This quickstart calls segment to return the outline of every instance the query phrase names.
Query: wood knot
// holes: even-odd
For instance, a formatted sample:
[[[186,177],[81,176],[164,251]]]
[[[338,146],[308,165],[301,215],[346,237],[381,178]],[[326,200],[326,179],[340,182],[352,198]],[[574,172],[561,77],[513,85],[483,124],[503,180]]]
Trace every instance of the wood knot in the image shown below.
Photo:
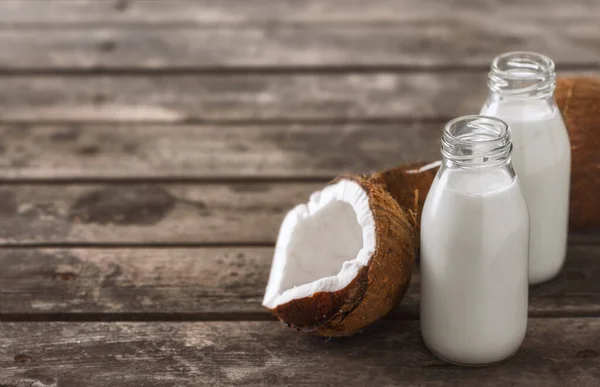
[[[163,188],[156,186],[109,186],[104,188],[90,192],[78,198],[69,211],[69,217],[73,222],[107,224],[130,225],[148,225],[155,224],[169,214],[176,204],[176,198]]]
[[[127,0],[117,0],[114,5],[115,10],[122,12],[126,11],[129,7],[129,1]]]
[[[115,41],[110,39],[106,40],[104,40],[100,42],[98,46],[101,51],[106,52],[111,52],[115,50],[117,45]]]
[[[22,353],[21,353],[14,356],[14,360],[16,363],[23,364],[29,363],[33,360],[32,357]]]
[[[97,154],[100,153],[100,148],[96,145],[86,145],[77,149],[77,153],[81,155],[88,156],[92,156]]]
[[[579,351],[575,356],[577,358],[582,358],[586,359],[597,358],[599,354],[598,353],[597,351],[588,349],[584,349],[586,350]]]
[[[100,93],[96,94],[92,97],[92,100],[95,105],[99,105],[103,104],[107,101],[107,97],[103,94]]]
[[[59,273],[55,273],[54,278],[57,280],[67,281],[75,279],[77,276],[78,275],[72,272],[61,272]]]

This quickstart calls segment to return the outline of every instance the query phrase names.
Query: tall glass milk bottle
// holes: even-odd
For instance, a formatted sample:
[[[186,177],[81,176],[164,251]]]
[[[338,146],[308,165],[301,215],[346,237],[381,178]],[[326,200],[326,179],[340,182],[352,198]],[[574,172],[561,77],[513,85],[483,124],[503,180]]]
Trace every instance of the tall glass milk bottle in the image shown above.
[[[496,118],[480,116],[465,116],[450,121],[444,128],[442,139],[442,164],[426,198],[421,219],[421,294],[420,315],[422,336],[428,348],[439,358],[456,364],[479,365],[493,363],[504,359],[515,353],[523,341],[527,327],[529,221],[526,203],[510,160],[512,149],[508,124]]]
[[[529,211],[531,228],[530,232],[529,275],[529,284],[535,284],[551,279],[559,272],[565,260],[567,239],[571,153],[568,134],[560,112],[553,97],[556,75],[553,61],[546,56],[530,52],[510,52],[494,58],[489,75],[489,96],[482,109],[481,114],[498,117],[510,125],[514,147],[513,164],[520,181]]]

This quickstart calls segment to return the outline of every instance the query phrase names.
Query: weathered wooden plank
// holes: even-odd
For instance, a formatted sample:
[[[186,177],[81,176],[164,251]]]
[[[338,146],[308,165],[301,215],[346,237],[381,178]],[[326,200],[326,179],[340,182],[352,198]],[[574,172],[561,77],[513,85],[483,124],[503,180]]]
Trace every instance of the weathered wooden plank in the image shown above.
[[[222,26],[206,27],[155,28],[87,27],[63,29],[0,29],[0,70],[37,69],[48,71],[53,69],[170,68],[214,69],[274,66],[289,67],[352,66],[369,67],[377,66],[420,67],[475,66],[480,68],[488,65],[494,56],[502,52],[520,50],[540,51],[547,54],[560,64],[597,66],[600,49],[600,25],[596,16],[550,22],[516,18],[502,18],[490,13],[471,18],[458,14],[447,19],[439,18],[405,21],[397,24],[331,25],[275,25],[271,24],[231,28]]]
[[[482,73],[454,73],[442,74],[420,73],[382,73],[376,74],[228,75],[169,75],[136,77],[132,76],[113,77],[109,76],[78,77],[58,76],[14,76],[2,79],[3,92],[0,96],[0,120],[19,121],[61,120],[66,121],[146,121],[179,122],[193,120],[224,121],[257,120],[327,120],[364,119],[437,118],[478,111],[486,95],[486,75]]]
[[[57,243],[88,243],[99,244],[108,243],[127,244],[148,243],[152,244],[173,243],[209,244],[218,243],[272,243],[285,213],[298,203],[306,201],[310,193],[321,188],[324,184],[251,184],[225,184],[109,185],[10,185],[0,188],[0,244]]]
[[[358,120],[446,119],[463,114],[472,114],[479,111],[487,94],[487,76],[485,72],[458,72],[437,73],[405,72],[311,74],[218,74],[131,76],[13,76],[1,78],[4,93],[0,93],[0,120],[15,122],[59,121],[64,122],[120,121],[165,122],[171,123],[195,121],[219,122],[284,121],[336,122]],[[599,70],[584,73],[600,74]],[[574,75],[572,71],[560,75]]]
[[[5,185],[0,188],[0,246],[40,244],[45,245],[77,244],[110,245],[182,245],[203,246],[219,244],[235,244],[270,245],[274,243],[281,221],[287,211],[299,203],[306,202],[312,192],[322,189],[325,183],[277,182],[224,183],[122,184],[26,184]]]
[[[331,178],[344,172],[365,173],[392,167],[398,164],[439,158],[439,138],[444,123],[405,122],[396,124],[327,124],[217,125],[148,126],[134,125],[0,125],[0,133],[2,156],[0,160],[0,179],[93,179],[150,178],[154,179],[267,177],[290,178],[306,177],[324,179]]]
[[[191,315],[200,318],[217,314],[224,315],[259,314],[268,319],[267,311],[260,306],[271,263],[272,250],[268,248],[217,248],[208,249],[0,249],[0,264],[3,268],[0,272],[0,310],[4,314],[101,313],[150,313]]]
[[[320,0],[282,0],[275,2],[267,0],[257,0],[250,2],[242,0],[223,0],[219,1],[203,0],[117,0],[107,1],[85,0],[3,0],[0,4],[0,23],[5,26],[86,25],[183,25],[236,25],[252,23],[343,23],[369,22],[374,23],[395,22],[420,18],[448,17],[449,14],[481,16],[526,17],[530,19],[559,19],[589,17],[598,6],[596,0],[575,0],[567,3],[559,0],[537,0],[525,2],[506,1],[501,4],[493,0],[481,0],[476,3],[466,0],[443,2],[432,0],[372,0],[367,8],[361,0],[326,1]]]
[[[90,314],[111,319],[131,319],[158,318],[175,320],[186,319],[252,318],[269,319],[270,315],[260,305],[269,273],[272,256],[272,248],[238,248],[132,249],[0,249],[0,310],[6,318],[53,318],[58,314],[71,314],[62,318],[77,320]],[[531,288],[529,316],[600,316],[600,245],[583,246],[573,245],[569,247],[566,267],[553,281]],[[415,319],[418,315],[420,276],[415,272],[412,285],[401,305],[389,318],[395,320]]]
[[[3,339],[0,343],[0,384],[18,387],[43,386],[115,387],[120,386],[221,386],[342,385],[346,386],[389,385],[420,386],[433,385],[488,386],[524,385],[563,386],[594,386],[600,384],[600,319],[571,319],[533,319],[529,321],[527,336],[522,347],[514,357],[501,364],[490,367],[467,369],[446,364],[434,358],[425,348],[420,338],[418,322],[386,322],[357,337],[331,340],[303,336],[290,332],[275,322],[135,323],[8,323],[0,326]]]

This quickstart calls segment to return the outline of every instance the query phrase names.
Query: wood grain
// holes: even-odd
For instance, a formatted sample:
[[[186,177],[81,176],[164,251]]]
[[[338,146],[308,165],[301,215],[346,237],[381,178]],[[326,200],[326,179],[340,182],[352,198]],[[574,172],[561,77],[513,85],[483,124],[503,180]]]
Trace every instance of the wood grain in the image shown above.
[[[481,1],[476,5],[465,0],[442,3],[432,0],[376,1],[366,8],[359,0],[330,2],[319,0],[269,2],[221,1],[143,1],[121,0],[99,2],[88,0],[54,1],[28,1],[7,0],[0,2],[0,46],[0,71],[112,70],[127,69],[131,71],[168,69],[207,70],[283,68],[369,68],[386,67],[418,69],[431,68],[486,67],[494,56],[504,51],[519,50],[540,51],[554,58],[560,65],[595,68],[600,47],[600,28],[597,22],[598,5],[592,0],[579,0],[567,3],[556,1],[509,2]]]
[[[78,320],[82,319],[135,320],[153,319],[174,320],[253,319],[272,319],[267,311],[260,305],[268,277],[272,256],[272,248],[221,248],[145,249],[0,249],[0,302],[3,319],[55,319]],[[556,316],[600,316],[600,245],[570,245],[565,269],[553,281],[531,288],[529,316],[543,317]],[[416,319],[418,314],[420,276],[415,272],[412,284],[400,307],[388,317],[394,320]]]
[[[0,70],[33,69],[48,71],[55,69],[140,69],[175,68],[210,69],[280,67],[362,67],[395,66],[399,68],[428,68],[469,66],[485,69],[495,56],[503,52],[520,50],[539,51],[548,55],[561,65],[596,68],[600,51],[600,25],[597,17],[565,19],[558,23],[516,18],[499,18],[491,13],[473,17],[461,16],[419,19],[393,24],[370,23],[361,25],[298,25],[266,24],[232,28],[218,25],[213,27],[131,28],[123,27],[65,28],[42,30],[38,28],[22,29],[0,29]]]
[[[226,243],[273,244],[281,221],[287,211],[297,204],[306,201],[310,193],[321,188],[324,184],[267,184],[225,183],[221,184],[137,184],[103,185],[88,184],[78,185],[10,185],[0,188],[0,245],[40,243],[145,244],[205,244]]]
[[[527,336],[522,347],[513,358],[494,366],[475,369],[467,369],[446,364],[434,358],[422,344],[417,322],[385,322],[357,337],[333,340],[302,336],[288,331],[276,322],[132,323],[9,323],[0,325],[0,332],[4,338],[0,343],[0,384],[18,387],[43,386],[115,387],[120,386],[234,386],[329,385],[361,386],[370,385],[406,385],[414,386],[437,385],[484,386],[524,385],[563,386],[567,385],[592,386],[600,384],[600,319],[571,319],[533,319],[529,321]]]
[[[258,74],[208,74],[89,76],[13,76],[1,78],[4,93],[0,93],[0,121],[23,122],[57,121],[64,122],[121,122],[125,121],[174,123],[191,121],[229,123],[250,122],[316,122],[339,123],[349,121],[445,120],[459,115],[478,113],[487,95],[487,76],[485,72],[450,71],[442,73],[420,72],[407,72],[295,74],[280,73]],[[600,74],[598,71],[576,72],[582,74]],[[573,75],[573,72],[561,72],[560,75]]]
[[[479,110],[487,94],[486,73],[459,73],[407,73],[341,74],[185,75],[123,76],[12,76],[1,79],[4,92],[0,94],[0,120],[21,122],[62,121],[90,122],[97,121],[147,121],[171,123],[193,121],[210,121],[227,122],[280,120],[303,121],[366,119],[448,118],[460,114],[473,113]]]
[[[98,184],[12,184],[0,186],[0,246],[55,245],[151,245],[207,246],[235,244],[272,245],[275,241],[280,224],[285,214],[296,205],[307,201],[310,194],[323,188],[325,183],[288,182],[272,183],[253,180],[246,182],[150,184],[140,183]]]
[[[345,172],[364,173],[389,168],[401,163],[439,159],[439,136],[444,123],[406,122],[394,124],[285,124],[263,125],[100,125],[83,124],[43,125],[0,125],[0,180],[105,179],[169,179],[280,178],[284,179],[307,178],[327,180]]]
[[[438,362],[423,348],[418,329],[419,276],[417,272],[402,305],[385,320],[353,338],[327,341],[294,334],[277,323],[260,305],[271,263],[273,243],[285,212],[322,186],[327,178],[345,171],[366,172],[405,162],[437,158],[440,126],[450,117],[478,112],[486,93],[486,68],[493,55],[516,48],[541,51],[557,60],[560,69],[582,71],[596,69],[600,46],[597,0],[508,2],[495,1],[379,0],[366,6],[359,0],[206,1],[176,0],[2,0],[0,10],[0,232],[0,387],[48,387],[333,385],[592,386],[600,384],[600,244],[597,236],[571,239],[566,266],[556,279],[531,289],[529,335],[515,358],[494,367],[466,370]]]
[[[442,3],[431,0],[376,1],[366,8],[359,0],[326,2],[319,0],[269,2],[219,1],[135,1],[121,0],[97,2],[88,0],[56,1],[5,1],[0,2],[0,45],[8,49],[0,51],[0,68],[7,70],[97,69],[126,68],[134,69],[181,68],[206,69],[280,67],[371,67],[375,66],[426,67],[486,66],[493,57],[503,51],[528,49],[544,52],[562,64],[595,66],[600,49],[598,37],[600,30],[594,12],[598,6],[591,0],[578,0],[567,4],[557,1],[500,4],[492,0],[478,2],[476,6],[465,0]]]
[[[559,20],[590,17],[598,7],[596,0],[574,0],[567,3],[559,0],[536,0],[525,2],[510,1],[499,3],[493,0],[481,0],[476,3],[468,0],[455,0],[450,3],[433,0],[379,0],[371,2],[367,8],[362,0],[281,0],[274,2],[267,0],[257,0],[250,2],[243,0],[223,0],[219,1],[203,0],[125,0],[98,1],[92,0],[3,0],[0,4],[0,23],[5,26],[34,26],[38,27],[80,25],[92,26],[99,25],[155,25],[159,26],[186,25],[210,26],[267,23],[371,23],[396,22],[418,18],[448,18],[454,15],[519,17],[537,20],[542,19]]]

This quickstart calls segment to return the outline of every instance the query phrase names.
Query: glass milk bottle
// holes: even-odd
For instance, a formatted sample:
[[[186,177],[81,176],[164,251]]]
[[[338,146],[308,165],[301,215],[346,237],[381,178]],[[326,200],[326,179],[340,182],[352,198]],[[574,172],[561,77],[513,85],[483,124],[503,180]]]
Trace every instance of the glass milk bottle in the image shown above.
[[[534,284],[551,279],[560,271],[565,259],[567,238],[571,152],[568,134],[560,112],[553,98],[556,78],[553,61],[546,56],[529,52],[511,52],[496,57],[491,66],[488,85],[490,90],[489,96],[482,109],[481,114],[498,117],[510,125],[514,152],[512,158],[513,164],[520,181],[527,204],[530,217],[529,283]]]
[[[496,118],[481,116],[464,116],[448,122],[443,131],[441,151],[442,164],[425,201],[421,223],[421,297],[420,314],[422,338],[433,354],[443,360],[457,364],[482,365],[496,362],[511,356],[520,346],[526,333],[528,300],[528,262],[529,220],[526,204],[517,178],[511,164],[512,143],[508,124]]]

